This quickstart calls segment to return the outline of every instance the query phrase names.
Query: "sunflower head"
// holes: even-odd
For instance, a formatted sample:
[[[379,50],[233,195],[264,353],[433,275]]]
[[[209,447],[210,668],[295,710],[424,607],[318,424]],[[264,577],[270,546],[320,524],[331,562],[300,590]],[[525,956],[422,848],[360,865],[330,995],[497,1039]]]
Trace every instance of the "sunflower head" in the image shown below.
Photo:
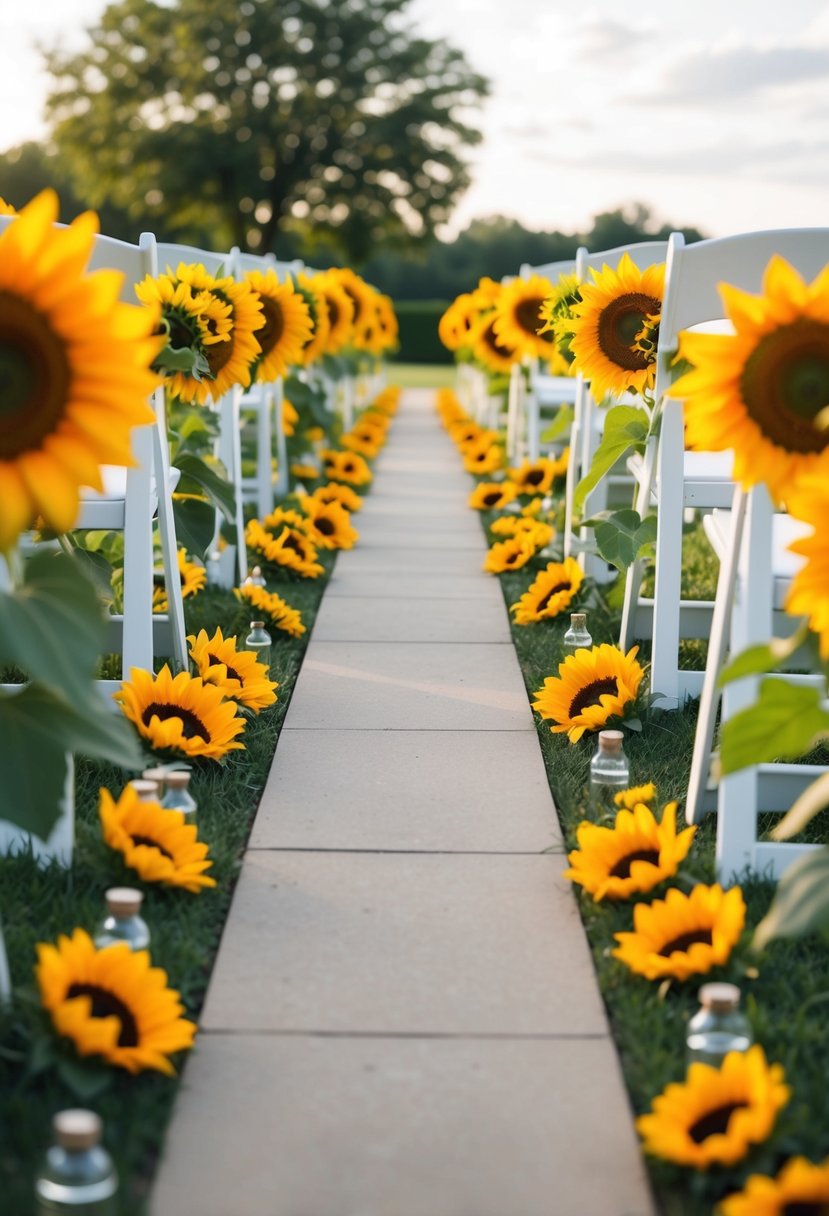
[[[302,362],[302,352],[313,336],[313,325],[309,308],[303,295],[295,289],[290,278],[281,283],[272,267],[265,272],[255,271],[247,273],[244,281],[257,294],[263,313],[263,324],[255,333],[260,350],[252,365],[253,378],[259,381],[271,382],[285,375],[289,366]]]
[[[468,504],[472,509],[493,511],[501,509],[511,503],[517,495],[517,487],[511,482],[506,481],[502,482],[480,482],[469,497]]]
[[[577,561],[571,557],[566,557],[562,563],[552,562],[539,574],[521,598],[510,607],[516,624],[524,626],[556,617],[569,608],[579,592],[584,578],[583,573]]]
[[[527,279],[517,278],[503,288],[497,301],[493,325],[495,335],[502,345],[515,350],[519,358],[525,356],[549,359],[552,349],[552,335],[548,336],[541,310],[553,291],[553,283],[541,275],[534,275]]]
[[[583,821],[577,829],[578,848],[567,856],[571,867],[564,875],[592,894],[595,901],[627,899],[636,894],[648,892],[675,874],[690,848],[697,828],[690,827],[676,834],[676,802],[665,807],[660,822],[646,805],[640,803],[632,810],[620,810],[612,828]]]
[[[825,1216],[829,1211],[829,1157],[819,1164],[813,1164],[803,1157],[794,1157],[789,1159],[775,1178],[759,1175],[751,1175],[746,1182],[745,1188],[723,1200],[717,1210],[718,1216]]]
[[[174,677],[166,664],[158,674],[135,668],[115,696],[124,714],[153,749],[186,758],[223,759],[230,751],[244,749],[244,744],[237,739],[245,727],[244,719],[237,714],[236,703],[226,700],[218,688],[183,671]]]
[[[159,883],[196,893],[216,886],[216,881],[205,872],[212,867],[207,845],[199,841],[196,826],[187,822],[183,812],[163,808],[156,800],[142,801],[132,785],[127,785],[116,801],[105,788],[100,789],[99,814],[103,838],[108,846],[122,854],[125,864],[136,872],[143,881]]]
[[[664,900],[657,900],[650,904],[637,904],[634,910],[634,932],[616,933],[617,946],[612,955],[649,980],[672,978],[683,981],[693,975],[704,974],[727,962],[742,933],[745,921],[745,903],[739,886],[725,891],[717,884],[709,887],[698,883],[688,896],[677,888],[669,889]]]
[[[656,799],[656,786],[652,783],[647,783],[641,786],[631,787],[616,794],[614,800],[616,806],[630,810],[642,803],[649,806],[653,806]]]
[[[482,568],[486,572],[497,574],[519,569],[526,565],[535,555],[537,548],[531,535],[524,532],[502,542],[496,542],[489,549]]]
[[[624,655],[616,646],[602,644],[589,649],[578,650],[560,664],[558,677],[548,677],[532,705],[543,718],[553,721],[552,733],[567,733],[570,743],[577,743],[584,733],[601,730],[614,720],[623,719],[628,711],[634,707],[645,672],[636,660],[637,646]]]
[[[277,594],[269,592],[261,587],[246,584],[233,590],[239,600],[247,603],[256,609],[258,615],[266,619],[269,624],[293,637],[299,637],[307,631],[302,621],[300,612],[292,607]]]
[[[256,655],[252,651],[237,650],[235,637],[224,638],[219,627],[210,639],[204,629],[197,635],[189,635],[187,640],[190,645],[190,655],[199,674],[205,683],[213,684],[228,698],[256,714],[275,703],[277,684],[269,679],[268,667],[257,661]]]
[[[302,501],[306,510],[312,540],[322,548],[331,549],[351,549],[359,539],[359,533],[353,528],[348,510],[339,502],[334,501],[325,503],[315,499],[307,498]]]

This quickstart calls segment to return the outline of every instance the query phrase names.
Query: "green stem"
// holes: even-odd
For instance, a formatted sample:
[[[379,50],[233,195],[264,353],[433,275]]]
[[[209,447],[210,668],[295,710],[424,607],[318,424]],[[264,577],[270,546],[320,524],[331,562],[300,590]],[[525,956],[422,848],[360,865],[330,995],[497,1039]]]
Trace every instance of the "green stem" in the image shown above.
[[[22,555],[18,546],[14,545],[2,553],[8,568],[12,591],[21,588],[23,584],[24,567]]]
[[[56,537],[63,552],[68,556],[74,558],[75,547],[65,533],[58,533]]]

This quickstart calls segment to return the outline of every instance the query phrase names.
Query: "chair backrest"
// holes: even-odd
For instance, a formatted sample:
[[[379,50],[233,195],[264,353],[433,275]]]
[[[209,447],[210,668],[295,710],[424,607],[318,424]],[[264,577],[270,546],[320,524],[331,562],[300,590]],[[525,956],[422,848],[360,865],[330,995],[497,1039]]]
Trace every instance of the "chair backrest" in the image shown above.
[[[588,270],[593,269],[599,271],[605,265],[615,267],[624,254],[628,254],[636,267],[641,271],[666,260],[668,242],[664,240],[657,240],[627,244],[607,250],[590,253],[584,245],[577,250],[576,259],[576,273],[580,280],[588,279]]]
[[[217,276],[229,276],[233,275],[231,254],[227,252],[208,251],[184,244],[158,242],[157,247],[158,264],[162,273],[169,267],[174,272],[179,263],[192,264],[202,264],[209,273]]]
[[[536,275],[548,278],[555,284],[561,275],[573,275],[575,271],[575,259],[567,259],[533,266],[527,263],[522,264],[519,271],[519,278],[528,279]]]
[[[290,277],[294,278],[305,270],[305,265],[301,259],[295,259],[288,261],[278,261],[273,253],[260,255],[241,251],[238,246],[234,246],[230,253],[230,259],[235,271],[240,277],[252,271],[266,271],[273,268],[281,282]]]

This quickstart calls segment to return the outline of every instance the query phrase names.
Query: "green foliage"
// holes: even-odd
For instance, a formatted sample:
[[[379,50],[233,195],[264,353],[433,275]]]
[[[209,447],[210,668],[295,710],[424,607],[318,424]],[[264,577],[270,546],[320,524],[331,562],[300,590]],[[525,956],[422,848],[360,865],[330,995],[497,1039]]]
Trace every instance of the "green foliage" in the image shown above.
[[[584,521],[584,526],[593,528],[597,551],[602,558],[621,572],[627,569],[637,557],[650,550],[656,540],[657,518],[655,513],[642,519],[634,509],[626,508],[604,516]]]
[[[552,422],[545,428],[540,437],[544,443],[553,443],[569,433],[575,414],[574,407],[568,404],[562,404],[558,409]]]
[[[766,643],[755,645],[744,650],[729,663],[720,676],[720,684],[723,685],[749,675],[768,673],[781,666],[805,643],[815,641],[814,635],[809,633],[808,627],[805,623],[788,638],[775,638]]]
[[[409,0],[373,0],[365,4],[288,0],[278,6],[245,0],[182,0],[161,6],[149,0],[118,0],[105,9],[84,50],[47,52],[46,63],[56,82],[48,104],[53,140],[77,193],[96,207],[110,198],[135,227],[138,218],[163,238],[228,247],[233,244],[262,251],[272,249],[277,231],[289,217],[306,223],[352,259],[362,259],[379,242],[407,246],[429,238],[449,217],[456,197],[470,182],[464,151],[481,137],[463,116],[487,94],[487,80],[470,69],[462,53],[445,43],[413,36],[408,21]]]
[[[400,327],[398,359],[405,362],[439,364],[452,362],[452,354],[443,345],[438,335],[438,322],[447,305],[447,301],[423,300],[397,302],[395,309]]]
[[[772,906],[757,928],[754,937],[754,947],[761,951],[772,939],[799,937],[829,927],[829,848],[822,848],[800,858],[787,869],[779,881]]]
[[[749,766],[778,759],[795,759],[805,754],[819,737],[829,734],[829,713],[822,707],[823,695],[818,689],[790,684],[784,680],[771,678],[762,682],[758,700],[725,723],[722,730],[720,760],[723,773],[728,774]]]
[[[595,454],[589,470],[576,487],[573,504],[577,510],[583,506],[588,495],[596,486],[602,478],[623,456],[632,451],[643,452],[649,431],[651,420],[647,410],[642,407],[619,405],[610,408],[607,413],[602,440]]]

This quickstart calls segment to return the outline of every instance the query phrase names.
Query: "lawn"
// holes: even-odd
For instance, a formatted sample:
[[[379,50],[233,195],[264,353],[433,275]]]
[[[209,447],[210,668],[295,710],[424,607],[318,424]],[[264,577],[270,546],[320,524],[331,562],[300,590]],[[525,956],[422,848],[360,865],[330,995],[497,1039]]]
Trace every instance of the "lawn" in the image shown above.
[[[434,388],[454,386],[456,379],[456,368],[454,364],[429,364],[391,363],[386,366],[388,384],[408,388]]]

